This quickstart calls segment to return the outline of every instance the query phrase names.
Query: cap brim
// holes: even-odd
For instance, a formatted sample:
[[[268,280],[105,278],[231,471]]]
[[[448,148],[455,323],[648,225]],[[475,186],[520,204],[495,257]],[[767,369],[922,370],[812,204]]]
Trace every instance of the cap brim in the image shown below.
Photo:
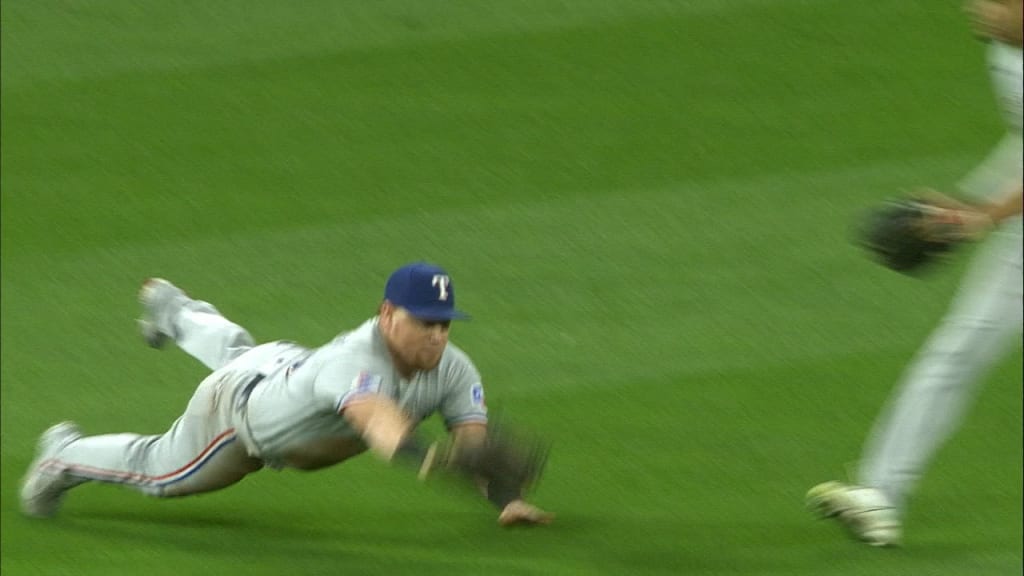
[[[453,309],[439,309],[428,307],[404,307],[410,314],[420,320],[429,321],[462,320],[466,320],[471,319],[469,315],[461,311]]]

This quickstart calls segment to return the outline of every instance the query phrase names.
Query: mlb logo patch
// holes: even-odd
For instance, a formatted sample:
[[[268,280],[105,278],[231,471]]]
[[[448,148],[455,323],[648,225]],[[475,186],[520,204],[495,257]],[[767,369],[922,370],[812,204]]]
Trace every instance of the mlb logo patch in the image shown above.
[[[356,377],[353,382],[352,388],[353,392],[360,393],[374,393],[379,392],[382,378],[365,371],[361,371]]]
[[[473,405],[480,407],[485,408],[484,392],[482,384],[474,384],[471,388],[471,400]]]

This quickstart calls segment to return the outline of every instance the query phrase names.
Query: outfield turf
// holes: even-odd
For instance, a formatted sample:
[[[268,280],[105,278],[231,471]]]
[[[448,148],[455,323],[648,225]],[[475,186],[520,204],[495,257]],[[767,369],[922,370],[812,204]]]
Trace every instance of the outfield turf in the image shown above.
[[[209,2],[9,0],[2,4],[2,541],[2,575],[243,574],[589,575],[987,576],[1022,573],[1021,348],[995,370],[961,430],[939,455],[913,501],[903,550],[876,550],[857,544],[803,510],[803,493],[819,481],[842,478],[905,362],[941,315],[969,254],[918,282],[873,265],[848,242],[849,224],[866,205],[919,184],[948,188],[1000,137],[1002,128],[987,82],[982,46],[971,39],[957,2],[803,0],[572,0]],[[205,371],[182,352],[146,349],[134,330],[136,286],[148,275],[165,275],[249,327],[256,337],[319,344],[373,314],[389,271],[421,257],[447,266],[474,321],[455,325],[452,336],[484,373],[489,405],[551,438],[555,448],[535,502],[559,514],[554,526],[532,530],[500,530],[487,503],[445,484],[418,485],[406,471],[366,458],[315,474],[264,471],[223,492],[180,500],[152,500],[119,487],[85,486],[71,493],[58,519],[37,522],[18,515],[17,484],[43,428],[73,418],[89,433],[162,431],[179,414]]]

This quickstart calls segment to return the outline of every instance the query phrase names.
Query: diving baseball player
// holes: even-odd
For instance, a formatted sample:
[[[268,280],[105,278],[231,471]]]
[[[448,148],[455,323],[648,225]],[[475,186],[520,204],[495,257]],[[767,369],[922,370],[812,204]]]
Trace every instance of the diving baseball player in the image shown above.
[[[399,267],[388,279],[378,315],[319,348],[311,349],[286,341],[255,345],[247,330],[223,317],[212,304],[192,299],[167,280],[149,279],[140,290],[142,336],[155,348],[171,340],[213,371],[198,387],[183,415],[164,434],[151,436],[128,434],[84,436],[75,424],[66,421],[49,429],[40,438],[37,455],[22,483],[22,512],[36,518],[56,515],[67,490],[89,481],[122,484],[156,497],[186,496],[223,488],[264,467],[313,470],[337,464],[368,449],[384,459],[409,463],[422,476],[443,465],[481,484],[487,498],[498,508],[500,524],[547,524],[553,516],[524,501],[522,493],[539,470],[529,459],[511,457],[490,439],[481,378],[467,354],[448,341],[450,322],[466,316],[455,308],[455,289],[444,269],[424,262]],[[442,416],[451,436],[447,449],[418,442],[413,432],[418,423],[436,412]]]
[[[949,311],[904,374],[903,381],[875,426],[865,447],[854,484],[829,482],[816,486],[807,495],[808,505],[823,516],[838,518],[857,537],[877,547],[899,544],[906,501],[933,455],[958,424],[978,384],[992,365],[1020,343],[1024,281],[1022,270],[1021,200],[1022,172],[1022,0],[978,0],[968,5],[978,34],[989,41],[988,58],[994,89],[1008,125],[1008,134],[990,156],[961,183],[962,190],[975,201],[948,209],[974,211],[973,223],[984,222],[994,231],[976,256]]]

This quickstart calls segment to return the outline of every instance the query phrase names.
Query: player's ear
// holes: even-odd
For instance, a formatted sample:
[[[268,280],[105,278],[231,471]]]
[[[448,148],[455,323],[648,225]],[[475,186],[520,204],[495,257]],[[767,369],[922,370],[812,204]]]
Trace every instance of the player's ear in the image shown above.
[[[392,323],[397,307],[388,300],[383,300],[378,311],[380,322],[383,326],[388,326]]]

